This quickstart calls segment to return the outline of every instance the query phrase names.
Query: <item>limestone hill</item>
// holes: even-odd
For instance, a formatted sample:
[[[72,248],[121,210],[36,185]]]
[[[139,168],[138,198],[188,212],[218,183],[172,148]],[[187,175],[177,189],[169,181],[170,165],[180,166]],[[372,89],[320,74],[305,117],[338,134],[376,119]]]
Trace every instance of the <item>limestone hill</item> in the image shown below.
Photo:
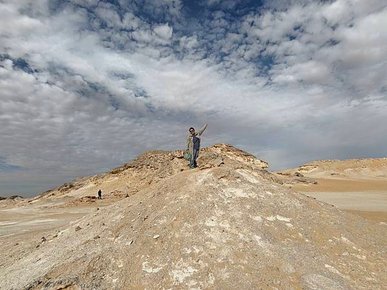
[[[114,169],[107,173],[87,178],[82,178],[71,183],[67,183],[60,187],[46,192],[41,195],[36,197],[32,202],[36,202],[45,199],[53,200],[66,198],[73,203],[77,201],[81,202],[94,199],[98,190],[101,189],[105,198],[112,199],[119,199],[130,196],[151,185],[157,183],[186,170],[190,170],[187,166],[187,162],[183,157],[183,150],[178,150],[169,152],[165,151],[152,151],[144,153],[134,160]],[[220,166],[226,163],[232,164],[237,163],[239,167],[247,166],[255,170],[261,170],[264,175],[267,171],[262,171],[269,166],[265,161],[259,160],[252,155],[248,153],[229,145],[223,144],[216,144],[211,147],[201,149],[199,168],[201,170]]]
[[[387,238],[385,226],[368,222],[361,218],[341,211],[331,206],[290,190],[282,185],[279,178],[265,170],[268,164],[247,153],[228,145],[220,144],[202,150],[198,169],[188,170],[181,151],[167,152],[149,152],[131,162],[102,175],[83,179],[48,192],[22,205],[27,207],[39,202],[54,206],[76,206],[95,195],[98,188],[102,188],[105,200],[111,200],[110,205],[96,209],[75,222],[52,231],[44,237],[16,243],[10,236],[1,238],[0,289],[382,289],[387,283],[385,242]]]

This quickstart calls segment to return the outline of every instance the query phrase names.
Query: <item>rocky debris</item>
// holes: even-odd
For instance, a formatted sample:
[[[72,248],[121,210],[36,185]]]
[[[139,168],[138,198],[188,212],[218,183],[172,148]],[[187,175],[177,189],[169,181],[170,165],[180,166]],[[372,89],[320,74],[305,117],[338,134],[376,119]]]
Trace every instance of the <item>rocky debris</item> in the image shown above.
[[[84,196],[80,198],[76,200],[76,201],[80,203],[84,202],[88,203],[92,202],[96,202],[97,198],[96,196]]]
[[[0,201],[4,200],[15,201],[21,200],[25,198],[19,195],[12,195],[8,197],[4,197],[0,196]]]
[[[306,165],[302,165],[298,167],[298,172],[303,172],[305,173],[310,172],[318,168],[318,165],[310,164],[304,164]]]
[[[74,188],[76,186],[72,183],[67,183],[63,184],[60,188],[59,186],[58,191],[63,192],[65,192],[69,190],[70,189]]]
[[[132,164],[114,174],[110,173],[84,182],[84,186],[93,191],[91,184],[98,183],[98,187],[131,186],[137,189],[127,198],[123,198],[85,216],[70,225],[61,228],[56,238],[43,243],[37,248],[22,249],[28,244],[26,240],[11,253],[12,237],[2,238],[0,268],[0,289],[7,289],[88,289],[278,289],[383,289],[387,283],[385,243],[387,236],[384,226],[372,223],[295,192],[280,184],[279,177],[264,170],[265,163],[240,150],[227,145],[221,144],[202,150],[198,169],[180,171],[188,165],[176,152],[156,152],[143,154]],[[68,194],[85,193],[80,188]]]
[[[247,166],[253,169],[268,169],[268,163],[262,160],[257,159],[255,156],[242,150],[227,144],[216,144],[210,147],[205,148],[201,151],[206,152],[213,153],[213,157],[212,160],[218,160],[219,162],[219,157],[229,162],[234,163],[236,162],[240,164],[240,166]],[[201,152],[201,156],[203,155]]]
[[[19,195],[11,195],[13,196],[4,197],[0,197],[0,208],[16,207],[19,206],[23,205],[24,203],[28,203],[28,199],[23,197]]]
[[[313,178],[306,177],[302,174],[300,172],[296,171],[297,172],[280,172],[274,173],[283,184],[289,185],[291,186],[295,184],[316,184],[319,182],[315,179]]]
[[[111,197],[116,197],[121,198],[126,196],[127,194],[124,192],[120,190],[114,190],[112,191],[106,196]]]
[[[218,154],[210,152],[205,152],[201,154],[198,163],[199,161],[199,168],[202,169],[206,169],[216,167],[218,167],[224,164],[224,162],[223,157]]]

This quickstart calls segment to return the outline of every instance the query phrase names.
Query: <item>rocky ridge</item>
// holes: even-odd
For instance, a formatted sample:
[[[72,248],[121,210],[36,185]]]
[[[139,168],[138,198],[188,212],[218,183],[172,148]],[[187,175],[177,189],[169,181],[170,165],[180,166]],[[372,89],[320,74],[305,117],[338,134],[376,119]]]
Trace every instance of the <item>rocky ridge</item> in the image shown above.
[[[180,151],[168,152],[157,151],[144,154],[132,162],[103,175],[85,179],[47,193],[32,202],[64,200],[63,206],[91,195],[98,188],[102,188],[111,204],[51,233],[39,241],[31,241],[15,245],[9,237],[3,238],[1,249],[3,254],[0,263],[0,289],[237,289],[382,289],[387,284],[386,261],[386,229],[384,225],[375,224],[293,191],[283,186],[279,178],[265,170],[268,164],[247,153],[228,145],[218,144],[203,150],[199,160],[200,168],[186,171],[187,164]]]
[[[188,170],[186,160],[183,159],[183,150],[169,151],[157,151],[150,151],[142,154],[132,161],[114,169],[107,173],[77,180],[46,192],[29,202],[41,201],[43,199],[62,199],[66,196],[73,203],[93,200],[98,190],[101,189],[105,198],[116,199],[133,195],[149,185],[154,184],[178,173]],[[216,144],[210,147],[202,149],[199,158],[199,169],[202,170],[220,166],[226,162],[238,162],[242,166],[246,166],[250,167],[254,170],[261,170],[265,175],[268,163],[258,159],[252,155],[230,145],[224,144]]]

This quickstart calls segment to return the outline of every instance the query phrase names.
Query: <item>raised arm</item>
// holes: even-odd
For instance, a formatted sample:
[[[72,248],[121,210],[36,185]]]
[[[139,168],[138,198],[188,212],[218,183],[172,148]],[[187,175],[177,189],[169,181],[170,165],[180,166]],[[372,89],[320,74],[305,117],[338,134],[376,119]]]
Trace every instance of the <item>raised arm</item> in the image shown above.
[[[201,134],[202,136],[202,134],[206,129],[207,128],[207,124],[205,124],[200,130],[199,129],[197,133],[200,137]]]

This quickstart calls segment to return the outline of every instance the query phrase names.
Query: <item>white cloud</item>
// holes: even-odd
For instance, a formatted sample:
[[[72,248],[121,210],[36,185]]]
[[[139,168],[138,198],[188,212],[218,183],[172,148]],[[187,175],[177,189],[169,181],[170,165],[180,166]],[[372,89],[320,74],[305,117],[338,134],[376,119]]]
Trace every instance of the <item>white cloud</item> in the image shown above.
[[[168,25],[169,24],[165,24],[163,25],[159,25],[153,28],[154,32],[161,38],[165,40],[167,40],[171,39],[173,31],[173,28]]]
[[[189,36],[191,37],[183,36],[179,40],[181,48],[191,50],[196,48],[197,46],[198,48],[199,43],[196,35],[194,36]]]
[[[121,1],[121,9],[99,1],[69,1],[51,15],[45,1],[0,2],[0,136],[0,157],[9,164],[25,168],[23,172],[0,172],[0,181],[22,179],[26,182],[50,184],[41,176],[49,176],[55,182],[104,170],[127,161],[142,150],[182,148],[187,127],[200,125],[206,121],[210,123],[203,145],[227,141],[258,154],[277,168],[303,162],[311,159],[348,157],[351,153],[360,155],[385,154],[386,138],[381,125],[387,117],[386,36],[387,9],[382,1],[356,2],[341,0],[323,3],[292,1],[285,6],[275,1],[258,12],[253,10],[237,18],[226,11],[209,11],[207,19],[185,21],[182,1],[138,1],[132,3]],[[17,64],[17,58],[24,59],[35,73],[24,72],[23,63]],[[219,3],[207,3],[214,9]],[[160,21],[152,20],[156,14]]]
[[[0,17],[1,21],[0,32],[3,38],[11,37],[16,36],[23,35],[34,32],[35,28],[36,29],[42,28],[43,24],[37,19],[32,18],[26,15],[20,15],[17,11],[13,5],[6,3],[1,3],[0,8]]]
[[[288,82],[292,82],[303,81],[309,83],[315,83],[324,84],[329,78],[330,73],[328,67],[323,63],[311,60],[304,63],[298,63],[286,69],[281,70],[281,72],[276,76],[275,76],[273,80],[280,83],[283,82],[287,83]]]

